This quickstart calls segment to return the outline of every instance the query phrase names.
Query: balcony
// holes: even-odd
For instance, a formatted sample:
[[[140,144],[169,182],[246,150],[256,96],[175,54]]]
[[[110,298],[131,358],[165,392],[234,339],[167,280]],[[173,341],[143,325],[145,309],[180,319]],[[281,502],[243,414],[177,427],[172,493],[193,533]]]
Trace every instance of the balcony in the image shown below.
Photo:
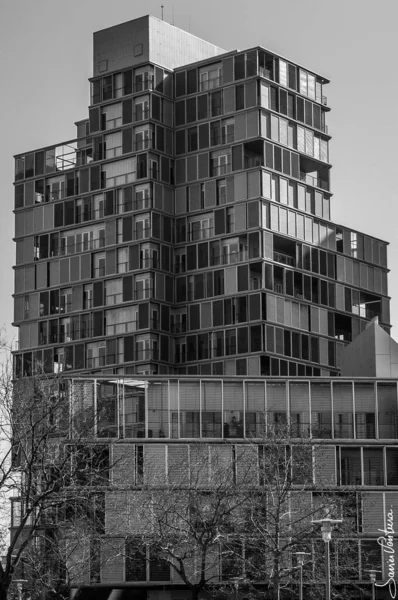
[[[231,158],[232,157],[228,156],[227,160],[221,164],[217,159],[211,159],[210,170],[210,176],[213,177],[215,176],[218,177],[232,172],[232,163]]]
[[[249,254],[247,250],[242,250],[244,251],[236,251],[224,252],[223,250],[221,257],[221,263],[219,264],[231,264],[249,260]]]
[[[195,229],[189,231],[189,241],[199,241],[205,239],[209,239],[209,238],[214,236],[214,227],[210,226],[212,227],[206,227]]]
[[[361,471],[358,469],[343,469],[341,475],[341,484],[344,485],[361,485]]]
[[[372,469],[368,470],[364,470],[364,485],[377,486],[378,486],[384,485],[384,474],[383,470],[379,469]]]
[[[117,323],[110,325],[106,325],[106,335],[117,335],[139,331],[145,329],[159,330],[159,319],[149,319],[149,323],[144,327],[140,326],[140,320],[135,320]]]
[[[130,79],[129,83],[116,87],[114,81],[105,84],[106,78],[98,79],[92,83],[91,96],[91,105],[96,105],[98,103],[120,98],[131,94],[140,93],[144,91],[152,90],[154,87],[154,77],[152,73],[147,73],[141,78],[137,77],[134,82]]]
[[[288,255],[277,252],[274,252],[273,256],[273,260],[276,262],[287,265],[293,267],[295,266],[295,261],[293,257]]]
[[[320,178],[316,176],[313,176],[307,173],[301,172],[300,173],[300,181],[301,181],[312,186],[320,188],[324,190],[329,191],[329,182]]]
[[[206,91],[212,90],[218,88],[222,85],[222,78],[223,77],[219,76],[200,81],[199,91],[201,92]]]
[[[259,70],[259,74],[260,76],[268,79],[273,80],[273,75],[272,70],[266,67],[261,67],[260,65]]]
[[[264,166],[263,143],[259,140],[255,140],[248,142],[244,143],[244,167],[245,169],[257,167]]]
[[[246,156],[245,154],[244,159],[244,168],[246,169],[263,166],[263,161],[262,156]]]

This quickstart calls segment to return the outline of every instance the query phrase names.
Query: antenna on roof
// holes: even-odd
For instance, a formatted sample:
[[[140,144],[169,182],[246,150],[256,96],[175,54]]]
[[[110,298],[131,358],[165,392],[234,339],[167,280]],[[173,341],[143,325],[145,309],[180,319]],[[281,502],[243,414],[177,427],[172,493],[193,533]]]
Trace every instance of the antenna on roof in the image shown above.
[[[161,18],[163,22],[163,13],[164,5],[161,5]]]
[[[172,24],[174,27],[175,22],[174,24],[174,3],[172,6]]]

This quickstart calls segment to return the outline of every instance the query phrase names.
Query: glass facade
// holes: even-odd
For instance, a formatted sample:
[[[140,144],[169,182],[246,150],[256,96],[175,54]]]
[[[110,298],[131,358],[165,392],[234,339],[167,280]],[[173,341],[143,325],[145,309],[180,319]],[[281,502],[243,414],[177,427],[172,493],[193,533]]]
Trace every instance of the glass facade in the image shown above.
[[[242,378],[147,377],[140,379],[127,378],[70,378],[61,377],[60,392],[65,403],[65,414],[70,414],[71,440],[84,426],[84,436],[90,439],[91,461],[101,459],[101,476],[109,479],[109,485],[101,488],[100,499],[104,514],[103,537],[98,545],[98,566],[90,577],[91,583],[113,584],[117,572],[119,582],[181,583],[173,569],[147,561],[137,549],[140,539],[140,520],[134,518],[134,512],[151,486],[168,485],[176,491],[191,470],[201,465],[200,480],[205,490],[211,483],[212,468],[221,460],[224,469],[230,469],[231,481],[237,481],[249,467],[251,486],[262,486],[264,455],[267,450],[267,439],[272,440],[280,424],[282,432],[290,428],[289,440],[294,454],[294,443],[310,439],[310,487],[301,485],[289,492],[314,512],[323,505],[329,490],[336,503],[336,488],[342,499],[344,528],[344,539],[333,546],[334,580],[364,582],[369,580],[364,565],[380,568],[379,579],[386,579],[386,566],[377,540],[384,525],[385,510],[398,511],[398,452],[396,446],[398,405],[397,380],[314,378],[310,379]],[[322,548],[316,536],[306,551],[314,554],[309,562],[316,571]],[[214,583],[229,577],[223,563],[214,559]],[[349,575],[338,552],[347,552],[347,535],[353,552]],[[17,526],[19,505],[13,501],[13,524]],[[74,418],[84,412],[84,424]],[[345,494],[350,494],[350,503],[343,500]],[[82,566],[83,571],[92,567],[86,562]],[[79,576],[86,580],[89,575],[82,572]]]
[[[211,438],[224,439],[237,438],[250,439],[267,435],[267,427],[272,427],[279,422],[290,424],[298,437],[340,441],[359,440],[366,445],[365,440],[395,440],[397,436],[397,385],[396,381],[329,379],[262,379],[192,378],[166,379],[158,378],[139,380],[124,378],[107,380],[102,377],[97,379],[71,379],[68,384],[70,397],[78,402],[77,407],[81,410],[80,401],[91,399],[87,410],[92,411],[92,422],[97,424],[91,433],[94,437],[127,438],[161,438],[172,439]]]
[[[323,91],[327,80],[260,48],[225,54],[171,70],[147,61],[141,51],[131,67],[99,74],[92,79],[89,118],[77,123],[77,139],[15,157],[15,324],[19,329],[19,349],[14,358],[17,377],[39,370],[49,373],[72,371],[115,374],[170,374],[264,376],[326,376],[339,374],[341,349],[356,337],[375,315],[387,332],[390,326],[387,275],[386,243],[340,226],[330,221],[330,189],[329,136],[326,120],[329,109]]]

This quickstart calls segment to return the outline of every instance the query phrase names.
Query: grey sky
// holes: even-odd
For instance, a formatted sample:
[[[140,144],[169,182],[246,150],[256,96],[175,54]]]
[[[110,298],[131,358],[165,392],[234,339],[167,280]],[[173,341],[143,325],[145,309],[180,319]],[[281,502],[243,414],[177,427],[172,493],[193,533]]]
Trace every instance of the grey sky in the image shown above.
[[[395,143],[398,131],[396,104],[398,96],[398,78],[396,74],[396,58],[398,54],[398,6],[395,0],[380,0],[376,3],[364,0],[278,0],[271,3],[266,0],[239,2],[232,0],[66,0],[0,0],[0,71],[2,75],[0,129],[3,141],[0,149],[2,213],[0,223],[0,252],[2,283],[0,297],[0,324],[5,323],[9,339],[17,334],[11,329],[14,254],[13,233],[13,154],[75,138],[75,121],[86,117],[89,100],[89,85],[87,80],[92,74],[92,32],[148,14],[159,17],[164,3],[164,19],[227,50],[262,45],[318,72],[331,80],[324,92],[332,109],[327,122],[331,134],[332,190],[332,219],[390,242],[388,258],[390,267],[389,292],[392,297],[392,324],[398,326],[398,273],[395,267],[398,254],[396,191],[397,150]],[[398,329],[392,334],[398,339]]]

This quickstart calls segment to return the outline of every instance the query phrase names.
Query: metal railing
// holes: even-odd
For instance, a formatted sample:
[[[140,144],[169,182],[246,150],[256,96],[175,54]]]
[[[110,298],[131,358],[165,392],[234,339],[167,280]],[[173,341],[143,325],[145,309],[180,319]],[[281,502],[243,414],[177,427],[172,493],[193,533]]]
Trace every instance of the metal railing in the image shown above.
[[[300,180],[308,184],[313,186],[318,187],[327,191],[329,190],[329,184],[328,182],[317,177],[312,176],[306,173],[300,172]]]
[[[351,469],[347,470],[343,470],[341,473],[341,484],[344,485],[361,485],[361,471],[357,469]]]
[[[247,250],[243,251],[230,252],[222,253],[221,256],[220,264],[231,264],[239,262],[248,260],[249,256],[249,254]]]
[[[197,241],[205,239],[207,239],[214,236],[214,227],[210,227],[206,228],[202,228],[197,230],[192,231],[189,231],[188,240],[189,241]]]
[[[219,176],[231,173],[232,169],[232,161],[224,164],[214,164],[212,161],[210,168],[210,176]]]
[[[273,255],[273,259],[274,261],[294,267],[295,265],[295,259],[292,257],[288,255],[278,252],[274,252]]]
[[[139,319],[135,319],[137,320],[128,321],[114,324],[106,326],[106,335],[115,335],[134,332],[139,331],[146,329],[159,330],[159,319],[149,319],[147,325],[141,328]]]
[[[211,132],[210,139],[210,145],[211,147],[219,145],[222,145],[234,142],[235,140],[235,136],[234,132],[227,134],[221,129],[216,131]]]
[[[105,131],[111,130],[122,126],[122,116],[114,118],[113,119],[105,120]]]
[[[60,256],[64,256],[87,251],[101,248],[105,248],[106,242],[105,237],[92,238],[94,239],[78,242],[75,242],[73,245],[69,246],[60,247],[58,255]],[[53,256],[57,256],[57,254],[53,254]],[[79,235],[77,234],[71,234],[74,235]],[[66,238],[60,238],[63,239],[68,239]]]
[[[154,89],[154,77],[152,74],[139,82],[132,82],[130,86],[113,87],[113,85],[101,86],[101,80],[97,80],[96,82],[92,82],[91,104],[96,105],[103,101],[106,101],[120,98],[134,93],[138,93]],[[98,95],[93,93],[94,86],[96,83],[100,86]]]
[[[185,323],[179,322],[181,323],[176,323],[172,324],[171,328],[171,332],[174,333],[180,334],[181,333],[185,333],[187,330],[187,324]]]
[[[384,485],[384,474],[383,470],[379,469],[371,469],[369,470],[364,470],[364,485],[366,485],[379,486]]]
[[[272,80],[274,79],[273,74],[271,70],[265,67],[261,67],[261,65],[258,69],[259,76]]]
[[[203,91],[207,91],[218,88],[222,85],[222,77],[220,76],[218,77],[200,81],[199,87],[199,91],[202,92]]]
[[[252,157],[244,156],[244,168],[246,169],[255,167],[264,166],[263,163],[264,163],[263,158],[262,156],[254,156]]]

